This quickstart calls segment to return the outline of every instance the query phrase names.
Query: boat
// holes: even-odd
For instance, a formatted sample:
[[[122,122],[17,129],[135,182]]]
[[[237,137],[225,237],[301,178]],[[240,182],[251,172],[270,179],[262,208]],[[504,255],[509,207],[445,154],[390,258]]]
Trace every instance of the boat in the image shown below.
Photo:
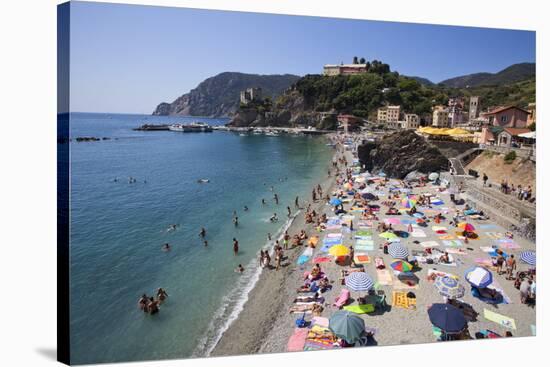
[[[199,183],[208,183],[211,181],[208,179],[203,178],[196,181]]]
[[[269,131],[264,134],[267,136],[279,136],[279,133],[274,131]]]
[[[167,130],[178,132],[212,132],[213,128],[205,123],[199,122],[192,122],[192,123],[188,125],[180,124],[174,124],[169,126]]]

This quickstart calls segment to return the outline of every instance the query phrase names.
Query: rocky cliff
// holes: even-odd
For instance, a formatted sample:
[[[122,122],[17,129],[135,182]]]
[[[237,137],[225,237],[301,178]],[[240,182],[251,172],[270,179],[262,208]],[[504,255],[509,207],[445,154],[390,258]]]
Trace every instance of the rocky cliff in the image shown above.
[[[368,171],[384,171],[389,177],[403,178],[410,172],[415,171],[426,173],[444,170],[448,170],[449,164],[448,159],[434,146],[413,131],[408,130],[391,133],[376,142],[366,142],[358,148],[358,155],[361,165],[364,165]]]
[[[288,74],[280,75],[266,75],[248,74],[233,72],[224,72],[201,82],[196,88],[185,94],[179,97],[171,103],[164,102],[159,104],[152,115],[184,115],[214,117],[227,117],[232,115],[237,111],[240,101],[240,92],[246,88],[257,87],[262,88],[263,95],[274,99],[281,94],[300,77]]]

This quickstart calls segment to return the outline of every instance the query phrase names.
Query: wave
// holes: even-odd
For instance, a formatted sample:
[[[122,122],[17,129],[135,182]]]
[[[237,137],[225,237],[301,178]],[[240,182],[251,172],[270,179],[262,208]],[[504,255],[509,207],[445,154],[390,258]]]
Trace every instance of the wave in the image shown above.
[[[191,357],[208,357],[212,352],[221,339],[223,335],[237,318],[244,308],[244,306],[248,300],[249,293],[253,290],[259,280],[263,270],[258,264],[258,256],[256,256],[246,265],[245,269],[255,269],[251,272],[245,272],[240,278],[236,287],[223,298],[221,307],[215,313],[206,333],[200,340]],[[296,211],[279,229],[273,237],[271,241],[267,241],[261,250],[269,250],[273,256],[275,239],[282,240],[284,234],[292,224],[301,211]],[[259,255],[259,250],[256,254]]]

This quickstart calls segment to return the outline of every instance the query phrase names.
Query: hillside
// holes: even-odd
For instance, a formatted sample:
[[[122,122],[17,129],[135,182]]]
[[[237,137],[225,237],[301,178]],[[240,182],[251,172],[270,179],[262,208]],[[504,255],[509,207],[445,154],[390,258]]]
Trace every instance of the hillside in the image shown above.
[[[265,75],[249,74],[234,72],[224,72],[201,82],[196,88],[185,94],[179,97],[171,103],[164,102],[159,104],[152,115],[182,115],[216,117],[226,117],[231,115],[236,112],[239,106],[240,91],[252,87],[262,87],[263,95],[275,98],[301,77],[289,74],[279,75]]]
[[[448,79],[441,82],[439,84],[447,87],[460,88],[467,88],[483,86],[491,86],[508,84],[528,79],[535,78],[536,72],[536,65],[533,63],[518,63],[510,66],[496,73],[490,73],[484,72],[471,74]]]

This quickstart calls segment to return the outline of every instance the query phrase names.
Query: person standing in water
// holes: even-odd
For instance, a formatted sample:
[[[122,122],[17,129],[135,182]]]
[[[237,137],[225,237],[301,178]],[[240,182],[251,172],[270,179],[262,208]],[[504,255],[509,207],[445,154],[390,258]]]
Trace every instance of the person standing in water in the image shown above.
[[[300,197],[296,196],[295,201],[295,207],[298,208],[299,208],[299,198]]]
[[[238,217],[235,216],[233,219],[234,226],[237,227],[238,227]]]
[[[239,244],[236,238],[233,238],[233,250],[235,257],[238,253],[239,249]]]
[[[279,199],[277,194],[275,192],[274,196],[274,200],[277,205],[279,204]]]
[[[208,246],[208,242],[209,241],[205,240],[204,240],[203,244],[204,242],[204,247],[207,247]]]
[[[266,205],[266,202],[264,198],[263,197],[261,201],[262,205]]]
[[[157,293],[157,299],[159,303],[159,305],[163,303],[166,299],[168,296],[167,292],[162,288],[158,288]]]
[[[287,215],[290,219],[291,215],[291,210],[289,206],[287,206]]]
[[[201,237],[204,239],[206,235],[206,231],[204,227],[202,227],[200,232],[199,235]]]

